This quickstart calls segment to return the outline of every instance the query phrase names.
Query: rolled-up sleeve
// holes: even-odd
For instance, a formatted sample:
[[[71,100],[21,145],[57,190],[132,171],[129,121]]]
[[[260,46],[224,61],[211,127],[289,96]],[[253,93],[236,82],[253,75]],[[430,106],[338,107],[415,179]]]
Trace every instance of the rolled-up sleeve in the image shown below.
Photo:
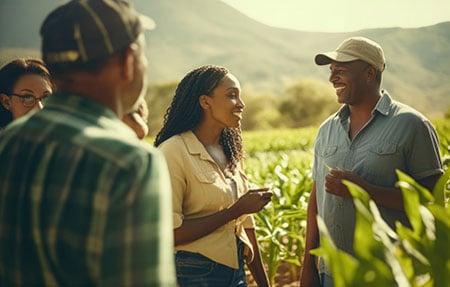
[[[419,180],[434,175],[443,173],[442,161],[441,160],[439,148],[439,142],[437,134],[434,128],[430,122],[426,120],[417,120],[417,122],[410,145],[409,153],[407,158],[408,162],[409,173],[417,180]]]

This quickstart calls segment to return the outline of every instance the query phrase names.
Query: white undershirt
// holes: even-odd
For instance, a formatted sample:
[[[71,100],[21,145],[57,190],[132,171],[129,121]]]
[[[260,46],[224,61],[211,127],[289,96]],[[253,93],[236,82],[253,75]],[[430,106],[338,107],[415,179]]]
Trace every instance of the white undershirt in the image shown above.
[[[220,168],[222,172],[225,176],[227,183],[231,188],[232,192],[232,196],[233,202],[237,200],[238,196],[237,195],[237,189],[236,182],[225,173],[225,170],[228,162],[224,153],[222,147],[221,147],[210,145],[205,146],[205,147],[207,151],[216,163]]]

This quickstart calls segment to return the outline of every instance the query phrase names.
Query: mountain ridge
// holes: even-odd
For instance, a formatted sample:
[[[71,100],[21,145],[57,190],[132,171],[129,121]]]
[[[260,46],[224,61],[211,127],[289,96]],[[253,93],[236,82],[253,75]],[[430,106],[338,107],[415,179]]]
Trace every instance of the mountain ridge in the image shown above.
[[[134,0],[134,5],[139,11],[152,17],[157,24],[156,29],[147,33],[151,83],[179,80],[191,69],[203,64],[214,64],[226,66],[239,78],[245,91],[268,92],[281,96],[286,87],[297,80],[304,78],[313,78],[326,83],[328,76],[328,68],[314,65],[313,59],[316,53],[333,50],[341,41],[350,36],[365,36],[379,42],[385,51],[387,62],[387,68],[383,78],[383,87],[387,89],[395,99],[406,103],[427,114],[442,114],[450,105],[450,84],[448,80],[450,73],[450,22],[445,22],[430,26],[415,28],[380,28],[341,33],[310,32],[272,27],[258,22],[246,16],[234,8],[219,0],[182,0],[160,1]],[[13,52],[18,48],[27,49],[17,53],[19,57],[25,51],[39,50],[40,43],[38,29],[46,14],[62,1],[55,0],[43,0],[33,7],[33,15],[26,15],[30,8],[27,0],[1,1],[0,11],[9,11],[0,16],[0,27],[11,27],[8,31],[2,28],[0,38],[0,50]],[[20,18],[21,25],[6,25]]]

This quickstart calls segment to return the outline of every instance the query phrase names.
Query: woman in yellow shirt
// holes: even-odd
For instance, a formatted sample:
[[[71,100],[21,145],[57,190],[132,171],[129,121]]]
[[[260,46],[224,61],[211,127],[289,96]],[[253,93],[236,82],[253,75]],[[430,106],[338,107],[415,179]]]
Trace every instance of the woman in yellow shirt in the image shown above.
[[[258,286],[269,286],[256,239],[252,214],[259,211],[270,201],[272,193],[266,188],[248,190],[247,179],[242,169],[243,151],[240,123],[245,105],[241,97],[240,82],[224,67],[206,65],[190,71],[179,84],[171,104],[166,113],[163,126],[155,140],[155,145],[164,153],[169,169],[173,193],[173,215],[177,279],[180,287],[191,286],[212,286],[217,287],[246,286],[244,267],[244,258]]]

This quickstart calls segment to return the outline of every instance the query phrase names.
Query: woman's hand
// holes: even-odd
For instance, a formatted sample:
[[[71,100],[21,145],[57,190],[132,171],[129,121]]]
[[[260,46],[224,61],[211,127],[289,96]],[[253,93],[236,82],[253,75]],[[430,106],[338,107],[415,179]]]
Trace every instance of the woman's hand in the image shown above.
[[[272,193],[269,188],[262,188],[258,189],[254,189],[250,190],[241,197],[232,205],[228,208],[223,209],[211,215],[199,218],[187,219],[183,220],[182,225],[174,230],[175,245],[186,244],[204,236],[214,231],[214,230],[230,221],[235,219],[244,214],[255,213],[262,209],[271,199]]]
[[[238,216],[245,214],[255,213],[261,210],[267,203],[271,201],[271,198],[273,194],[270,188],[260,188],[256,189],[251,189],[237,200],[230,208],[236,210]]]

